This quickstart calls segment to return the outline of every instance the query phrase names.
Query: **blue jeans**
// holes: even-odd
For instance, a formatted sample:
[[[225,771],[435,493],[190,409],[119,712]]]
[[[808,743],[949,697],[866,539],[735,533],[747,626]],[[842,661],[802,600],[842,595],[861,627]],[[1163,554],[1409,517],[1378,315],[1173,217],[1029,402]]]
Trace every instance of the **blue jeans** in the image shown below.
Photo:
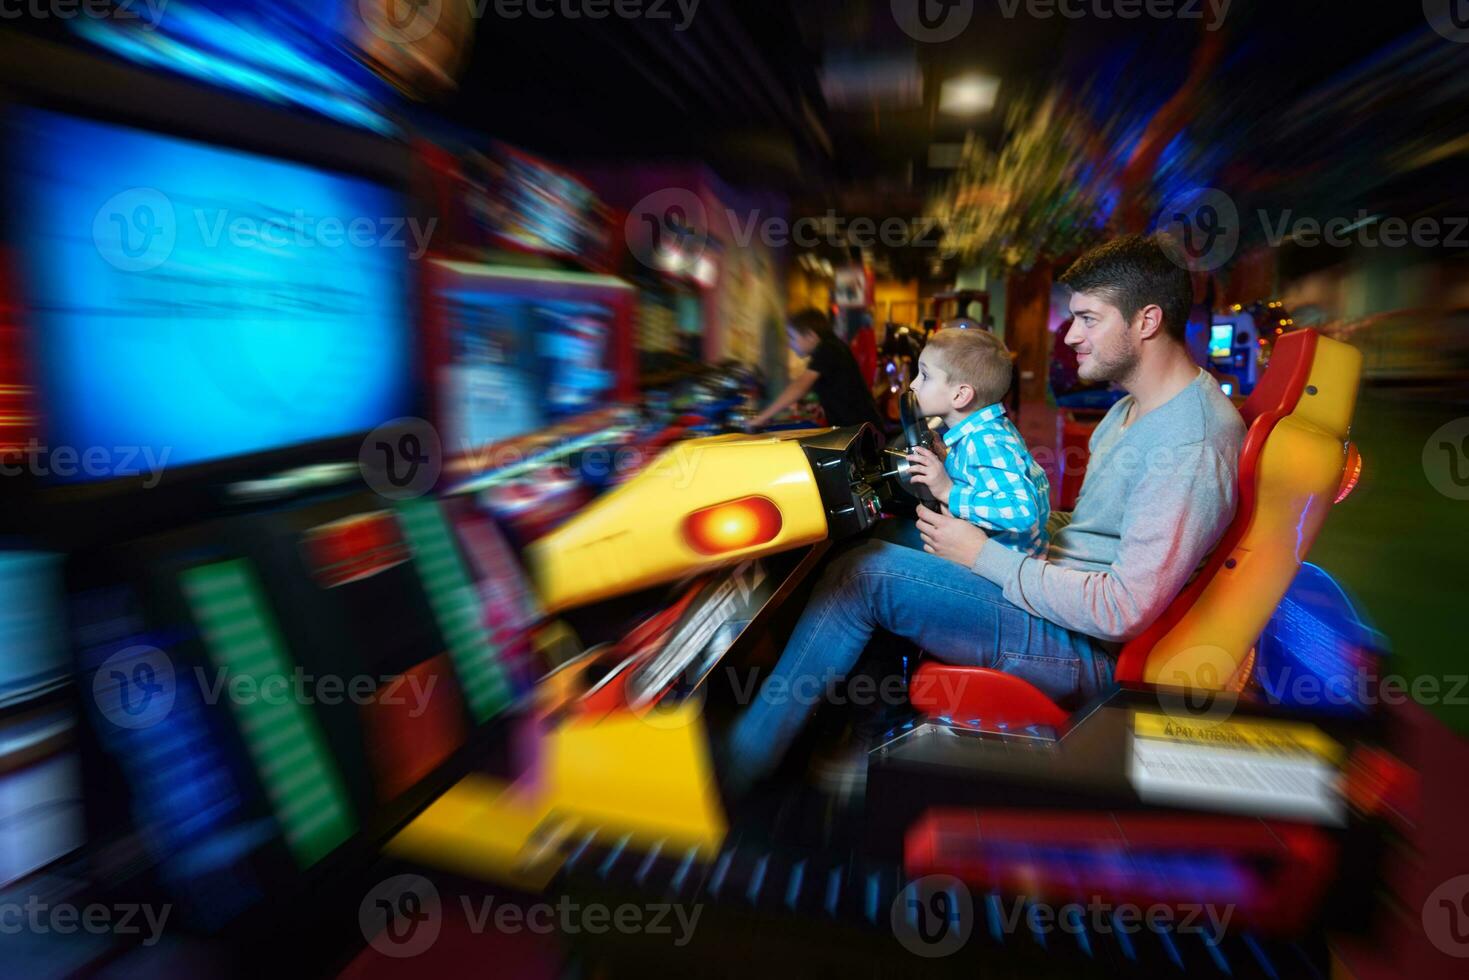
[[[1025,612],[1004,598],[1001,588],[958,564],[890,541],[870,539],[846,551],[828,565],[779,660],[750,707],[739,718],[725,745],[724,761],[734,779],[743,782],[759,778],[775,766],[821,699],[810,696],[850,671],[878,627],[913,641],[928,654],[947,663],[997,668],[1023,678],[1063,705],[1073,705],[1107,690],[1113,682],[1113,660],[1091,637],[1073,632]]]

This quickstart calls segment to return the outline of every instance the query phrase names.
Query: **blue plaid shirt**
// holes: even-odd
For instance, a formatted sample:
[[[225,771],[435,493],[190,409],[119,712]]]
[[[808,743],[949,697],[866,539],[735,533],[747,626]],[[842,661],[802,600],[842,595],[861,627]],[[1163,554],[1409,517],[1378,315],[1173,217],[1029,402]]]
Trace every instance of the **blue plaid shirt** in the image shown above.
[[[1049,483],[1044,472],[1031,455],[1017,429],[1005,415],[1004,405],[995,403],[973,413],[942,436],[949,451],[943,464],[954,484],[947,502],[952,515],[989,530],[991,539],[1029,556],[1044,557],[1048,543],[1047,526],[1050,514]]]

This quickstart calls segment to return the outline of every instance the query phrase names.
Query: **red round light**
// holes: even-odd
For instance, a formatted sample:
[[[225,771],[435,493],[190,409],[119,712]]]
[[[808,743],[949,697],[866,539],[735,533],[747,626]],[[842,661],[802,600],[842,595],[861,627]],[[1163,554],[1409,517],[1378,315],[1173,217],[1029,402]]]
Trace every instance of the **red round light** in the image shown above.
[[[741,550],[772,541],[779,533],[782,526],[782,517],[779,508],[769,499],[759,496],[751,496],[723,503],[691,513],[684,521],[684,538],[691,547],[703,555],[717,555]]]

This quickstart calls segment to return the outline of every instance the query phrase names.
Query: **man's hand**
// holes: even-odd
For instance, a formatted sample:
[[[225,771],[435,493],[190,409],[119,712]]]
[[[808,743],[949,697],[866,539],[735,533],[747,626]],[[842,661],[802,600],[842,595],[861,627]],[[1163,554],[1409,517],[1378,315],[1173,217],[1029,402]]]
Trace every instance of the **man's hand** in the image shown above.
[[[917,510],[919,531],[924,544],[925,551],[968,568],[972,566],[988,540],[986,533],[977,526],[953,517],[935,513],[924,506],[919,506]]]
[[[915,447],[908,457],[910,477],[911,482],[926,485],[938,501],[947,502],[954,483],[947,473],[941,460],[930,450],[920,447]]]

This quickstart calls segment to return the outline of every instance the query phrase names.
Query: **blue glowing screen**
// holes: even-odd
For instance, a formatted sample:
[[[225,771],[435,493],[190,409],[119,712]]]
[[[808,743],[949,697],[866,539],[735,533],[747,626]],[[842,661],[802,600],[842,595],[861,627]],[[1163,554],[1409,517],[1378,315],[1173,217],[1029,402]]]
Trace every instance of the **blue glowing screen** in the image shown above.
[[[410,412],[412,363],[407,307],[409,255],[427,248],[423,226],[407,220],[401,196],[371,182],[280,160],[41,111],[23,110],[9,117],[5,181],[9,230],[45,438],[50,448],[69,447],[83,463],[54,468],[56,478],[80,480],[134,475],[145,465],[170,468],[354,433]]]

